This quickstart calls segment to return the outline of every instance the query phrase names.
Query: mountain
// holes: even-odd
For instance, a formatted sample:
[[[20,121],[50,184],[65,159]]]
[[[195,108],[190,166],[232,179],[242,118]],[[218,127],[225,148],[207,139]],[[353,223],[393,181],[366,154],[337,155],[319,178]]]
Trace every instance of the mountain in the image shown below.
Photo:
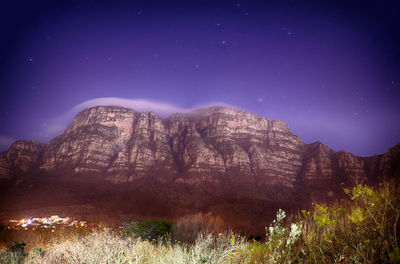
[[[385,154],[371,157],[359,157],[344,151],[335,152],[322,143],[304,144],[300,138],[292,133],[287,124],[278,120],[272,120],[237,109],[225,107],[211,107],[187,113],[178,113],[164,119],[151,112],[137,112],[131,109],[114,106],[98,106],[82,110],[62,134],[46,144],[31,140],[16,141],[7,151],[0,154],[0,188],[4,196],[0,205],[0,218],[34,209],[63,207],[70,211],[78,206],[85,206],[81,213],[90,211],[113,215],[125,215],[129,214],[152,217],[173,217],[197,211],[209,211],[222,216],[230,223],[237,226],[253,226],[270,218],[278,208],[293,209],[306,206],[312,201],[329,201],[342,197],[342,186],[357,183],[376,183],[381,180],[400,176],[400,144],[388,150]]]

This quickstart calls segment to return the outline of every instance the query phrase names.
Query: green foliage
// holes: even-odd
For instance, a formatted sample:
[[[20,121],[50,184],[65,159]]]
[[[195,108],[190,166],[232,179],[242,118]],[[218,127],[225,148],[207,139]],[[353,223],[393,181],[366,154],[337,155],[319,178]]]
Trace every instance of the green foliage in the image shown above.
[[[19,243],[16,241],[14,241],[14,244],[10,246],[10,250],[13,252],[23,255],[25,255],[25,249],[26,243],[23,242]]]
[[[30,253],[32,256],[44,256],[46,252],[41,248],[33,248]]]
[[[302,222],[292,223],[289,228],[285,227],[284,222],[286,214],[283,210],[279,209],[277,213],[276,218],[268,228],[266,228],[266,243],[255,241],[248,242],[246,248],[241,250],[236,251],[236,256],[231,258],[233,263],[289,263],[295,260],[296,256],[292,253],[295,253],[294,249],[302,233]],[[236,237],[232,237],[232,242]]]
[[[268,263],[269,257],[269,251],[270,249],[268,244],[262,243],[257,241],[253,241],[248,244],[246,248],[248,252],[247,261],[249,263]]]
[[[122,234],[125,236],[138,237],[144,240],[154,241],[158,241],[169,237],[171,233],[172,224],[168,222],[163,221],[151,220],[152,221],[138,222],[134,222],[127,225],[126,224]]]
[[[307,262],[330,263],[339,263],[343,261],[353,263],[398,263],[400,260],[400,253],[398,248],[400,228],[398,222],[400,215],[400,190],[395,182],[387,182],[382,184],[376,189],[363,185],[358,185],[350,189],[344,189],[345,193],[349,195],[350,201],[330,206],[316,204],[310,213],[303,212],[302,217],[305,223],[305,234],[300,244],[307,256],[304,260]]]
[[[400,263],[399,235],[400,231],[399,221],[400,215],[400,189],[396,183],[392,182],[382,183],[378,190],[364,185],[358,185],[351,189],[344,189],[349,196],[349,201],[328,206],[324,204],[313,204],[311,211],[302,210],[295,220],[297,223],[283,225],[285,215],[283,211],[278,211],[276,220],[267,229],[266,243],[254,242],[249,242],[245,250],[236,255],[236,263]]]
[[[314,220],[318,227],[322,227],[328,225],[332,225],[336,224],[336,221],[332,215],[332,210],[329,210],[329,209],[326,205],[322,204],[316,204],[314,209],[313,216]]]

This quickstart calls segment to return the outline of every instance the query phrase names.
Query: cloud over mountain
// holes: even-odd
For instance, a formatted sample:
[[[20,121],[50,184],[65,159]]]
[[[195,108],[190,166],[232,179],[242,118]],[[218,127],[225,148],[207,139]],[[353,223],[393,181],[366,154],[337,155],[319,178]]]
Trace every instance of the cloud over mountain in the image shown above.
[[[62,133],[67,126],[69,122],[71,122],[74,116],[81,111],[89,107],[97,106],[101,105],[106,106],[119,106],[133,109],[139,112],[154,112],[161,117],[166,117],[172,114],[189,112],[199,108],[214,106],[232,106],[222,102],[211,102],[187,108],[180,107],[164,101],[147,99],[142,98],[138,99],[133,99],[113,97],[103,97],[99,98],[96,98],[84,101],[73,107],[61,116],[57,117],[47,125],[45,135],[50,138]]]

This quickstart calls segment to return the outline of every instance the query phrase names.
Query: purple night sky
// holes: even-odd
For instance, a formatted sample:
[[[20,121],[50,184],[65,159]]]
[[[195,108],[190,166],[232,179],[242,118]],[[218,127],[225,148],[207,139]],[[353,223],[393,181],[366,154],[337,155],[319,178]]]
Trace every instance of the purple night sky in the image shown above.
[[[46,142],[63,131],[76,113],[84,107],[100,103],[130,105],[140,110],[152,110],[164,116],[176,111],[217,104],[226,104],[272,119],[279,119],[288,123],[292,131],[307,143],[322,141],[335,150],[344,149],[358,155],[365,156],[383,153],[390,147],[400,142],[400,23],[398,17],[400,9],[396,1],[239,1],[17,1],[1,6],[0,117],[0,151],[7,149],[12,141],[18,139],[35,139]]]

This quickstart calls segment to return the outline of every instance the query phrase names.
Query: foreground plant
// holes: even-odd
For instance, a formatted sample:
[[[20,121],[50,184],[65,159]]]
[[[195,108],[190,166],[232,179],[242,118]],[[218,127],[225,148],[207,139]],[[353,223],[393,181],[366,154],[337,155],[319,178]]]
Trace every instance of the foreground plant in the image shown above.
[[[283,222],[286,216],[285,212],[280,209],[277,213],[276,219],[266,230],[266,237],[265,242],[249,242],[245,249],[236,253],[232,258],[238,263],[377,263],[400,263],[399,237],[400,231],[399,219],[400,215],[400,188],[393,182],[387,182],[382,184],[376,189],[363,185],[358,185],[351,189],[344,189],[351,199],[334,205],[316,204],[308,211],[304,210],[295,219],[296,223],[284,225]]]
[[[307,212],[303,210],[303,217],[305,224],[303,231],[304,235],[301,240],[301,249],[304,250],[306,257],[303,259],[308,262],[329,263],[400,263],[399,236],[400,229],[398,221],[400,216],[400,191],[397,184],[393,182],[388,182],[380,185],[379,189],[374,189],[365,185],[358,185],[351,189],[345,189],[345,191],[350,197],[350,202],[329,206],[316,204],[312,210]]]
[[[247,243],[245,249],[236,252],[236,258],[232,257],[231,259],[233,263],[292,263],[296,258],[296,250],[294,250],[296,243],[299,239],[301,237],[303,224],[302,222],[292,223],[289,228],[284,226],[284,221],[286,217],[286,214],[283,210],[279,209],[277,213],[276,218],[268,228],[266,228],[266,237],[265,242],[253,241]]]

